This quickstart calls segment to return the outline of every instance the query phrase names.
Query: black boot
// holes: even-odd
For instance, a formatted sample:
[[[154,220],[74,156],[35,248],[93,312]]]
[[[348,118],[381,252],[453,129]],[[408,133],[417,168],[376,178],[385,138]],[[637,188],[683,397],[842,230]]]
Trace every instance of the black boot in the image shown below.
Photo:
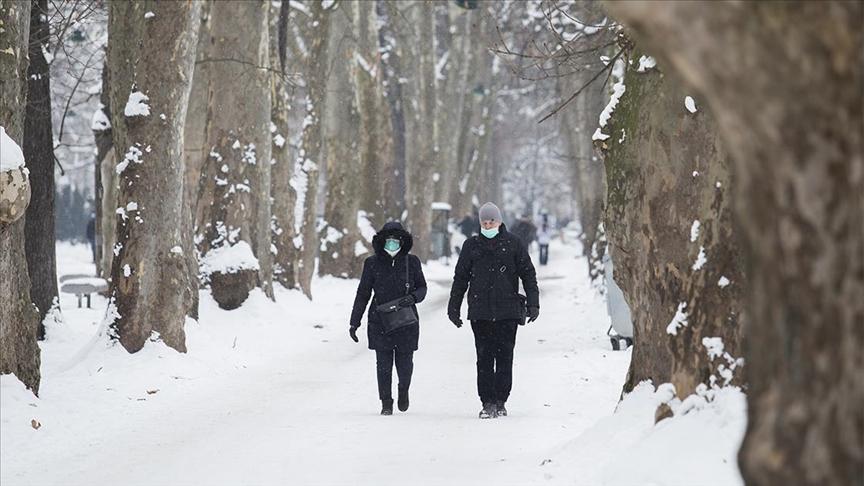
[[[497,414],[496,405],[492,402],[485,402],[479,414],[479,419],[487,419],[496,418]]]
[[[382,400],[382,409],[380,414],[383,415],[388,416],[393,414],[393,401],[394,400],[391,399],[387,400]]]
[[[497,416],[500,417],[506,417],[508,413],[505,407],[505,402],[503,401],[498,401],[496,404],[496,408]]]
[[[408,411],[409,406],[409,397],[407,388],[404,390],[400,389],[398,396],[398,409],[402,412]]]

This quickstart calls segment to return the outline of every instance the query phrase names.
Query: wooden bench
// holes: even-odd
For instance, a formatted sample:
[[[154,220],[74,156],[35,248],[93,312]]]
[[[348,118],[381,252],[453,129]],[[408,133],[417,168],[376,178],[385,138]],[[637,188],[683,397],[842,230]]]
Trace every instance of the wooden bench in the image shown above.
[[[108,290],[108,284],[106,280],[88,275],[80,274],[61,275],[59,281],[61,285],[60,292],[76,295],[78,300],[78,308],[82,308],[82,297],[86,296],[87,308],[91,308],[91,294],[103,292]]]

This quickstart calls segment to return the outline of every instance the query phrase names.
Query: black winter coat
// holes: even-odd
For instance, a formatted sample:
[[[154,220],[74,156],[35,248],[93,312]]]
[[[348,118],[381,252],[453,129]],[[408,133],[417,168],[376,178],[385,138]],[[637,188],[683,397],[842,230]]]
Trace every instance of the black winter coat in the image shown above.
[[[468,291],[468,319],[494,321],[519,319],[521,312],[518,294],[518,281],[520,277],[526,294],[528,307],[539,307],[539,292],[535,270],[525,245],[502,224],[495,238],[489,239],[481,235],[471,237],[463,244],[456,267],[447,313],[451,316],[459,316],[464,294]]]
[[[365,260],[361,278],[355,298],[350,322],[350,326],[359,327],[362,316],[371,297],[372,302],[369,307],[367,335],[370,349],[386,351],[396,348],[407,351],[418,350],[419,326],[410,326],[385,335],[381,326],[380,319],[375,309],[377,305],[406,296],[406,265],[408,265],[408,291],[414,298],[416,303],[422,302],[426,296],[427,288],[419,258],[409,253],[413,245],[413,237],[397,222],[389,222],[373,238],[373,247],[376,253]],[[384,249],[385,240],[390,237],[395,237],[401,239],[401,250],[395,257],[391,257]]]

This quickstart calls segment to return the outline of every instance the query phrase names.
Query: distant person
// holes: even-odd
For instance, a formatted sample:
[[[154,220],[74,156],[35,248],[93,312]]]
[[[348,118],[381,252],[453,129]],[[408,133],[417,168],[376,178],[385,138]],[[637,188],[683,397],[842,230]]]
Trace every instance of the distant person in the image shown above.
[[[538,232],[537,235],[537,239],[539,247],[539,259],[541,265],[545,265],[548,263],[549,247],[552,237],[551,228],[545,223]]]
[[[448,317],[458,329],[463,325],[460,315],[464,294],[468,292],[468,315],[474,335],[477,358],[477,385],[482,407],[478,417],[485,419],[506,416],[508,412],[505,405],[511,392],[513,356],[517,329],[526,317],[532,323],[539,315],[539,292],[535,271],[526,247],[521,240],[507,231],[497,206],[487,202],[480,208],[481,234],[466,240],[456,266],[448,307]],[[528,299],[518,294],[519,279],[521,280]]]
[[[91,248],[92,255],[94,263],[96,263],[97,256],[96,247],[96,221],[95,216],[91,216],[87,224],[86,229],[86,237],[88,241]]]
[[[472,214],[468,213],[465,216],[458,225],[462,234],[467,238],[469,238],[474,235],[479,231],[479,224],[478,220],[474,218]]]
[[[515,225],[512,232],[521,240],[526,249],[530,247],[531,243],[536,239],[537,228],[530,220],[528,215],[522,215]]]
[[[369,349],[376,350],[378,390],[382,404],[381,415],[393,415],[392,385],[392,375],[394,360],[398,376],[398,409],[404,412],[409,408],[409,389],[413,372],[413,352],[418,349],[419,333],[419,318],[415,304],[422,302],[426,296],[427,288],[419,258],[409,253],[413,245],[413,237],[397,222],[389,222],[374,236],[372,244],[376,253],[365,260],[359,285],[356,294],[349,326],[349,334],[354,343],[359,342],[356,332],[360,325],[362,316],[371,297],[373,303],[369,306],[367,334]],[[402,320],[394,322],[391,314],[402,313]]]

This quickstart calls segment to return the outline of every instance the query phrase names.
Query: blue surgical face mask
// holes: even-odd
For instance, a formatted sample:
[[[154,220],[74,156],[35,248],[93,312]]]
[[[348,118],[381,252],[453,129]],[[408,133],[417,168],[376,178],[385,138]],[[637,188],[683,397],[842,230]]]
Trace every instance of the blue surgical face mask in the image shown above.
[[[389,238],[385,240],[384,249],[392,256],[399,252],[401,248],[401,242],[399,239]]]
[[[495,237],[499,232],[499,228],[495,227],[497,228],[487,229],[481,229],[481,234],[485,237],[489,239],[491,239]]]

